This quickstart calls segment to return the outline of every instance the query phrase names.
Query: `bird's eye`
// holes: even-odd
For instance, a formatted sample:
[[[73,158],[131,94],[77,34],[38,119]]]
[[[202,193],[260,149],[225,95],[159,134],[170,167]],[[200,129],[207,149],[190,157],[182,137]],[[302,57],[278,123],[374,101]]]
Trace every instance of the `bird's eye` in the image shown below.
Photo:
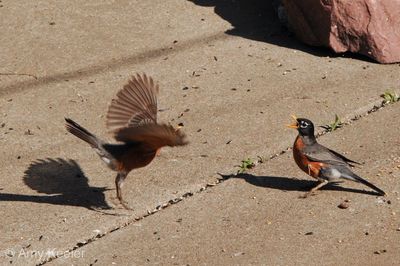
[[[302,128],[307,128],[309,124],[307,122],[303,121],[301,121],[300,126]]]

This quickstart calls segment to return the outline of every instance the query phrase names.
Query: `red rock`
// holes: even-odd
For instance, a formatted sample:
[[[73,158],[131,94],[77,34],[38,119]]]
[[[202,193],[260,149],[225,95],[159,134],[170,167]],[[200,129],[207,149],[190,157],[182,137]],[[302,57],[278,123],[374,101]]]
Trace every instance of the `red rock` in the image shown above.
[[[290,28],[294,31],[298,38],[309,45],[320,46],[327,46],[339,53],[349,51],[362,54],[372,58],[381,63],[391,63],[400,62],[400,0],[350,0],[346,1],[342,0],[283,0],[287,15]]]

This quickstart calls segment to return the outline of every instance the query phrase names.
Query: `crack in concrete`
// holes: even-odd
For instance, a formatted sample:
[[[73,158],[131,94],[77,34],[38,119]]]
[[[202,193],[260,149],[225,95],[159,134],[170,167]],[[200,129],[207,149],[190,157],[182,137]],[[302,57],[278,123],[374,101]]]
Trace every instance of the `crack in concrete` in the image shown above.
[[[123,68],[123,67],[136,65],[140,63],[161,57],[175,54],[182,51],[198,46],[207,45],[208,43],[222,41],[233,37],[222,32],[215,32],[206,36],[196,36],[193,38],[175,45],[167,44],[161,47],[144,51],[140,53],[122,57],[117,59],[109,59],[108,61],[100,62],[96,64],[83,67],[73,70],[64,72],[60,72],[49,75],[42,76],[39,74],[20,74],[11,72],[9,73],[5,73],[2,75],[23,75],[33,77],[35,80],[30,80],[20,81],[0,88],[0,97],[9,97],[15,94],[29,89],[30,90],[39,86],[63,82],[66,80],[76,80],[80,78],[84,78],[89,77],[114,70]]]
[[[187,198],[191,197],[219,184],[220,184],[227,180],[235,174],[225,175],[219,174],[222,178],[217,178],[214,183],[208,183],[204,186],[197,190],[193,192],[187,192],[183,194],[179,197],[172,199],[165,203],[157,206],[152,210],[148,210],[146,214],[135,218],[117,227],[113,228],[106,232],[97,234],[97,235],[86,240],[76,243],[75,246],[67,250],[66,253],[72,252],[97,240],[102,238],[109,234],[124,228],[132,224],[156,213],[180,202]],[[351,124],[355,121],[359,120],[367,116],[372,113],[376,112],[385,107],[396,103],[386,103],[381,99],[373,102],[359,109],[345,117],[345,119],[342,123],[342,127],[335,130],[340,130],[345,127]],[[279,152],[272,155],[262,163],[272,160],[292,150],[292,147],[287,147],[287,148]],[[63,256],[55,256],[47,258],[45,261],[43,261],[37,264],[37,266],[45,265],[48,262],[50,262]],[[317,131],[316,136],[317,138],[332,132],[325,129]]]
[[[335,131],[339,130],[368,115],[381,109],[388,105],[392,104],[394,103],[386,103],[382,100],[377,100],[357,110],[351,114],[345,117],[345,119],[341,121],[342,125],[342,126],[334,130]],[[270,156],[265,160],[267,161],[259,162],[260,161],[255,162],[255,166],[254,167],[258,165],[259,164],[272,160],[288,152],[292,151],[292,146],[290,146],[285,149],[281,150],[281,151]],[[316,131],[316,138],[318,138],[325,135],[333,132],[326,129],[321,129]]]
[[[107,235],[114,232],[124,228],[132,224],[158,212],[171,206],[187,198],[192,196],[205,190],[209,187],[215,186],[217,184],[207,184],[198,190],[194,192],[187,192],[183,194],[179,197],[172,199],[165,203],[157,206],[152,210],[147,210],[147,213],[141,216],[133,218],[133,219],[125,223],[106,232],[102,233],[98,233],[97,235],[83,241],[78,242],[71,248],[65,251],[64,253],[70,253],[90,243],[102,238]],[[35,265],[40,266],[52,261],[63,256],[63,255],[50,257],[43,261]],[[216,182],[219,183],[221,182]]]
[[[4,73],[2,72],[1,71],[0,76],[28,76],[34,78],[36,81],[38,78],[38,77],[32,74],[24,73],[18,73],[10,72]]]

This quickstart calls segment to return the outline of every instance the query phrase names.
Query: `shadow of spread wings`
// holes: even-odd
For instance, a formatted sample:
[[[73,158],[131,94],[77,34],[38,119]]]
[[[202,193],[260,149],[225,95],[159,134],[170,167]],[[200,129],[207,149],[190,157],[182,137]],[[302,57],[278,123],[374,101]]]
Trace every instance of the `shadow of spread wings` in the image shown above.
[[[108,110],[106,124],[108,129],[114,132],[122,128],[129,127],[136,127],[151,123],[157,123],[157,97],[159,89],[158,84],[155,84],[152,78],[145,75],[147,74],[140,75],[136,73],[136,76],[132,76],[128,83],[116,94],[117,98],[112,100]]]
[[[114,136],[117,141],[128,142],[143,142],[156,149],[165,146],[181,146],[187,144],[186,137],[184,133],[178,130],[175,130],[172,126],[163,124],[147,124],[137,127],[122,128],[116,132]]]

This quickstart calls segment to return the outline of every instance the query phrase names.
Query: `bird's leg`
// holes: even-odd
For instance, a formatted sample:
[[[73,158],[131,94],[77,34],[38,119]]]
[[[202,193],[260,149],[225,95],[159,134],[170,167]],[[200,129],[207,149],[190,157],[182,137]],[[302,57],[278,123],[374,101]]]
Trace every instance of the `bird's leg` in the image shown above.
[[[302,196],[300,197],[302,198],[306,198],[311,195],[316,191],[320,189],[322,187],[329,183],[329,181],[324,179],[319,179],[319,180],[318,184],[309,191]]]
[[[319,184],[318,184],[309,191],[310,192],[312,193],[316,191],[327,184],[328,184],[329,181],[325,179],[323,179],[319,181]]]
[[[315,167],[315,166],[311,164],[307,164],[308,172],[308,173],[310,176],[318,178],[317,176],[319,175],[319,169]]]
[[[118,173],[115,180],[117,195],[117,197],[120,203],[125,209],[132,210],[123,199],[122,194],[122,189],[124,181],[127,175],[127,173],[123,172],[118,172]]]

